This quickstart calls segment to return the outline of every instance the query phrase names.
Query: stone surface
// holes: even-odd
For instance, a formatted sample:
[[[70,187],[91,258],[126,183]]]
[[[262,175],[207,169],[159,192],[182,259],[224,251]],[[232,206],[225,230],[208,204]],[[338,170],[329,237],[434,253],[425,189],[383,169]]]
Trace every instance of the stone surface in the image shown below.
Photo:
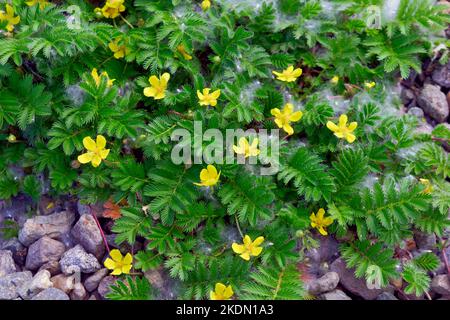
[[[449,275],[445,274],[441,275],[438,275],[434,277],[431,283],[431,289],[435,292],[442,295],[450,295],[450,282]]]
[[[405,88],[403,88],[401,92],[400,96],[404,105],[408,105],[411,101],[415,99],[415,96],[413,91],[409,89]]]
[[[446,88],[450,88],[450,63],[445,64],[447,65],[439,65],[434,71],[432,75],[432,80],[436,83],[442,87]]]
[[[60,261],[60,266],[63,273],[68,275],[79,272],[86,273],[92,273],[100,269],[101,267],[97,259],[94,255],[88,253],[84,250],[82,246],[77,245],[64,253]]]
[[[97,258],[101,258],[105,254],[105,249],[100,231],[97,225],[95,219],[91,216],[93,215],[83,214],[73,228],[71,232],[73,237],[76,242],[83,246],[84,249],[88,252],[94,254]]]
[[[434,233],[430,234],[425,233],[418,230],[414,230],[414,240],[418,249],[425,250],[432,250],[436,248],[436,236]]]
[[[59,261],[49,261],[41,266],[38,271],[42,270],[46,270],[50,272],[51,276],[54,276],[60,273],[61,271],[59,263]]]
[[[16,268],[12,252],[8,250],[0,250],[0,277],[16,272]]]
[[[384,292],[380,294],[376,299],[377,300],[398,300],[392,293],[388,292]]]
[[[0,278],[0,300],[11,300],[16,299],[19,295],[18,291],[21,286],[28,282],[32,280],[32,275],[30,271],[23,272],[18,272],[10,274]]]
[[[114,284],[115,284],[116,279],[112,276],[108,276],[103,278],[98,287],[98,292],[100,296],[104,299],[105,299],[107,294],[110,292],[110,286]]]
[[[322,293],[331,291],[336,288],[339,282],[339,277],[338,273],[334,272],[329,272],[327,273],[321,277],[311,282],[308,286],[308,290],[310,294],[317,295]]]
[[[425,84],[417,100],[419,105],[424,111],[424,112],[437,121],[441,123],[446,121],[448,117],[449,113],[449,108],[447,100],[445,94],[441,91],[439,86],[429,84]]]
[[[27,248],[20,243],[20,241],[16,238],[12,238],[7,240],[1,245],[1,250],[8,250],[12,252],[14,261],[20,266],[24,266],[25,265],[25,261],[27,254]]]
[[[75,277],[73,276],[67,276],[63,274],[59,274],[51,278],[51,281],[54,287],[68,294],[72,291],[75,285]]]
[[[97,289],[101,280],[108,275],[109,271],[108,269],[104,268],[96,272],[91,276],[86,279],[84,283],[84,287],[85,287],[87,291],[92,292]]]
[[[70,300],[68,295],[62,291],[56,288],[49,288],[41,292],[32,298],[32,300]]]
[[[341,285],[347,290],[353,294],[361,297],[366,300],[373,300],[377,298],[380,294],[386,290],[386,288],[382,289],[369,289],[366,284],[365,280],[363,278],[359,279],[355,278],[354,273],[354,269],[347,269],[346,265],[342,258],[338,258],[331,264],[330,269],[335,272],[339,275]]]
[[[412,107],[408,110],[407,114],[415,116],[419,119],[421,120],[424,116],[424,112],[421,108],[417,107]]]
[[[323,300],[353,300],[342,291],[337,289],[323,294],[319,297]]]
[[[19,288],[18,292],[21,298],[25,300],[29,300],[30,299],[40,292],[53,286],[52,282],[50,280],[50,273],[46,270],[41,270],[35,274],[31,281],[25,283]]]
[[[65,250],[64,244],[56,240],[50,238],[45,236],[40,239],[32,244],[29,248],[25,266],[30,270],[36,270],[44,264],[50,261],[56,261],[60,259]]]
[[[87,292],[83,285],[80,283],[76,283],[70,295],[71,300],[85,300],[87,297]]]
[[[22,228],[19,232],[19,238],[20,242],[26,246],[30,245],[37,240],[44,236],[47,236],[51,238],[57,238],[66,233],[70,232],[71,227],[75,219],[75,214],[71,212],[67,211],[57,213],[53,214],[44,216],[37,216],[27,220]]]

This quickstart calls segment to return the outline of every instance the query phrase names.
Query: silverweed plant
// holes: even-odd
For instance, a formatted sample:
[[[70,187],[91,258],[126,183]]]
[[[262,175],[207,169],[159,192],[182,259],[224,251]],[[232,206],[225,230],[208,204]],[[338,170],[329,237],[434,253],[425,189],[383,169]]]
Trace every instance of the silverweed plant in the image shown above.
[[[118,280],[107,297],[111,299],[154,299],[158,295],[143,273],[161,269],[177,282],[176,298],[197,299],[310,299],[303,282],[309,266],[305,253],[326,236],[339,240],[339,253],[349,268],[355,268],[355,277],[365,279],[369,287],[383,288],[403,278],[405,293],[421,296],[430,289],[429,273],[440,265],[435,253],[424,253],[415,257],[398,254],[416,230],[442,237],[448,225],[450,161],[441,144],[450,140],[449,127],[437,126],[431,134],[417,132],[418,118],[400,112],[401,102],[391,91],[399,79],[422,72],[422,62],[431,59],[448,63],[448,41],[443,33],[449,23],[448,8],[429,0],[400,0],[394,9],[384,0],[305,1],[301,0],[182,0],[58,0],[0,0],[0,199],[7,201],[21,193],[32,198],[37,208],[41,196],[72,196],[88,206],[106,202],[117,249],[111,250],[102,262]],[[204,133],[210,128],[225,134],[226,130],[277,132],[276,151],[252,134],[236,137],[231,146],[203,137],[197,144],[173,139],[173,131],[183,129],[195,136],[194,122],[200,122]],[[170,156],[175,144],[182,144],[203,161],[175,164]],[[210,162],[201,153],[213,143],[215,153],[230,153],[242,162]],[[278,172],[270,175],[259,174],[269,161],[279,164]]]

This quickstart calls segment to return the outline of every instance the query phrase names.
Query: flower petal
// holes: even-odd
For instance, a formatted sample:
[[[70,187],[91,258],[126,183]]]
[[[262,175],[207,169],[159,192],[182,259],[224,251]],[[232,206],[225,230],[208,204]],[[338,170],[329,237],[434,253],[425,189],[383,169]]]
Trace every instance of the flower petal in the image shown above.
[[[358,122],[351,122],[348,127],[349,132],[350,131],[354,131],[356,129],[358,124],[356,123]]]
[[[115,268],[113,271],[112,273],[111,271],[111,275],[121,275],[122,273],[122,268]]]
[[[116,267],[116,261],[115,263],[112,259],[108,258],[104,261],[104,265],[107,269],[114,270]]]
[[[261,245],[264,241],[265,240],[263,236],[260,236],[258,237],[254,240],[252,244],[255,246],[257,246]]]
[[[124,274],[129,274],[132,267],[132,265],[130,264],[126,264],[128,265],[123,265],[121,271]]]
[[[294,132],[294,131],[291,125],[287,124],[286,123],[283,127],[283,129],[288,135],[292,135]]]
[[[149,79],[149,83],[154,87],[158,87],[160,86],[160,82],[158,78],[154,75],[152,75]]]
[[[343,127],[346,126],[348,119],[348,118],[346,114],[342,114],[339,118],[339,127]]]
[[[298,111],[293,113],[292,114],[289,118],[290,121],[295,122],[299,121],[302,117],[303,115],[302,111]]]
[[[262,247],[253,247],[251,251],[251,254],[254,256],[259,256],[261,253],[263,249]]]
[[[97,135],[96,142],[97,148],[100,149],[104,149],[106,145],[106,140],[104,136],[102,135]]]
[[[222,283],[216,283],[215,288],[215,293],[219,295],[223,295],[226,289],[226,286]]]
[[[93,167],[98,167],[101,163],[102,160],[100,156],[96,154],[94,154],[92,158],[91,163]]]
[[[280,109],[276,108],[274,108],[270,110],[271,114],[271,115],[275,116],[275,117],[280,115],[281,112]]]
[[[227,289],[225,289],[223,294],[226,299],[232,298],[230,297],[233,296],[234,293],[232,289],[231,285],[230,285],[225,288]]]
[[[244,245],[248,247],[249,246],[252,244],[252,241],[250,237],[251,236],[245,235],[243,239],[243,241]]]
[[[221,91],[219,90],[217,90],[211,93],[211,97],[214,99],[218,99],[221,93]]]
[[[322,208],[320,208],[317,213],[317,218],[318,220],[322,220],[324,216],[325,212],[326,211]]]
[[[334,123],[330,121],[328,121],[326,125],[328,129],[334,132],[338,131],[339,129],[339,127]]]
[[[248,252],[246,252],[242,254],[241,253],[240,257],[245,260],[248,261],[250,260],[250,256]]]
[[[119,250],[118,249],[114,249],[110,251],[110,256],[114,261],[118,262],[122,262],[123,258],[123,256]]]
[[[88,136],[83,139],[83,144],[85,148],[89,151],[95,151],[97,147],[95,142],[92,138]]]
[[[346,137],[346,139],[349,143],[353,143],[355,141],[356,137],[356,136],[350,133],[348,133]]]
[[[161,80],[160,81],[162,86],[166,87],[168,82],[170,78],[170,74],[166,72],[167,73],[165,73],[161,76]]]
[[[322,227],[319,227],[318,230],[319,231],[321,235],[326,236],[328,235],[327,231]]]
[[[240,254],[241,254],[245,251],[245,247],[244,245],[236,244],[238,243],[233,243],[232,245],[232,249],[235,253]]]
[[[86,153],[85,153],[81,155],[79,155],[77,159],[80,163],[85,164],[90,162],[91,161],[94,154],[92,152],[88,152]]]
[[[208,165],[207,168],[208,174],[209,172],[209,177],[212,178],[216,178],[217,174],[217,169],[212,165]]]
[[[129,253],[127,253],[123,259],[122,262],[125,264],[132,264],[133,258],[131,254]]]
[[[144,95],[148,97],[154,97],[156,94],[156,89],[153,87],[148,87],[144,88]]]
[[[100,154],[101,159],[106,159],[110,152],[110,149],[103,149],[105,150],[101,150],[99,154]]]
[[[202,169],[200,173],[200,179],[201,181],[205,181],[209,179],[210,178],[209,173],[207,169]]]

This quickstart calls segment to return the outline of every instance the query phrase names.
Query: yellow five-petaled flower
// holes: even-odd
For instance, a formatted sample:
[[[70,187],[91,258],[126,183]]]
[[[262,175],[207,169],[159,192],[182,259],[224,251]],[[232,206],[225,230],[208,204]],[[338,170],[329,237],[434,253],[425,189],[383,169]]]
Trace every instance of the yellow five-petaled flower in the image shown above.
[[[112,270],[111,275],[114,275],[129,274],[132,267],[132,259],[133,261],[132,255],[128,252],[124,257],[118,249],[114,249],[109,252],[110,258],[108,258],[104,261],[104,265],[107,269]]]
[[[107,1],[102,9],[101,7],[101,11],[104,17],[113,19],[119,16],[121,12],[125,12],[126,8],[123,3],[124,3],[124,0],[107,0]]]
[[[98,71],[96,68],[93,68],[91,75],[95,82],[97,86],[99,86],[103,77],[107,80],[107,87],[111,87],[112,86],[115,79],[110,79],[108,73],[104,71],[99,76]]]
[[[48,5],[50,5],[50,3],[48,1],[44,0],[30,0],[25,2],[29,7],[33,6],[37,4],[39,4],[39,9],[42,10]]]
[[[324,237],[328,234],[326,230],[324,229],[333,223],[333,219],[330,217],[324,217],[325,211],[323,208],[320,208],[317,213],[317,215],[316,216],[313,212],[310,216],[311,225],[312,227],[317,229]]]
[[[329,120],[326,125],[329,130],[333,131],[335,136],[341,139],[346,139],[349,143],[353,143],[355,141],[356,137],[352,132],[357,128],[357,122],[352,122],[347,126],[348,117],[344,114],[343,114],[339,117],[339,121],[337,125]]]
[[[339,77],[337,76],[332,76],[334,77],[330,80],[332,84],[337,84],[339,81]]]
[[[296,122],[300,120],[304,114],[300,111],[293,112],[294,108],[292,104],[288,102],[280,112],[280,109],[276,108],[271,109],[271,114],[276,117],[275,118],[275,122],[278,127],[283,129],[288,135],[293,135],[294,131],[290,124],[292,122]]]
[[[211,3],[210,0],[203,0],[201,4],[201,8],[205,11],[209,9],[211,7]]]
[[[95,142],[91,137],[85,137],[83,140],[83,144],[85,148],[89,151],[85,153],[78,156],[78,161],[83,164],[91,162],[93,167],[97,167],[101,164],[102,160],[106,159],[111,149],[105,149],[106,145],[106,140],[104,136],[98,135]]]
[[[372,81],[373,82],[365,82],[365,86],[367,89],[371,89],[376,86],[376,83]]]
[[[255,257],[260,255],[263,249],[260,245],[264,242],[264,237],[261,236],[256,238],[253,242],[249,235],[245,235],[243,239],[243,244],[239,244],[235,243],[232,244],[232,249],[235,253],[239,254],[241,258],[247,261],[249,261],[251,256],[255,256]]]
[[[122,42],[122,39],[119,37],[112,41],[108,44],[109,49],[114,53],[114,57],[117,59],[119,59],[125,57],[129,52],[129,50],[124,43],[120,43]]]
[[[302,74],[302,69],[300,68],[296,68],[294,71],[294,66],[291,65],[286,69],[281,72],[281,73],[276,71],[272,71],[277,77],[277,79],[286,82],[293,82],[297,80],[297,78],[301,76]]]
[[[211,93],[210,92],[211,88],[204,88],[201,93],[198,89],[197,91],[197,95],[199,100],[199,104],[203,106],[213,106],[213,107],[217,105],[217,99],[219,98],[220,94],[220,90],[217,90]]]
[[[208,187],[213,186],[217,184],[219,180],[221,172],[217,172],[217,169],[212,165],[208,165],[206,169],[202,169],[200,173],[200,178],[201,182],[199,183],[194,183],[195,185]]]
[[[156,100],[165,98],[165,93],[169,79],[170,79],[170,74],[168,73],[164,73],[159,79],[154,75],[153,75],[149,78],[149,82],[151,86],[144,89],[144,95],[148,97],[152,97]]]
[[[231,286],[232,285],[226,286],[222,283],[216,283],[214,291],[210,291],[210,299],[213,300],[228,300],[232,297],[234,293]]]
[[[8,32],[12,32],[14,29],[14,25],[18,24],[20,21],[20,17],[18,16],[14,17],[15,11],[14,13],[14,8],[8,4],[6,4],[6,14],[4,11],[0,10],[0,21],[6,21],[7,23],[6,28]]]
[[[244,155],[244,159],[245,158],[252,156],[256,156],[260,154],[260,151],[257,147],[259,140],[256,138],[254,138],[251,145],[249,143],[245,137],[241,137],[239,140],[238,146],[234,145],[233,144],[233,149],[236,154],[240,154]]]

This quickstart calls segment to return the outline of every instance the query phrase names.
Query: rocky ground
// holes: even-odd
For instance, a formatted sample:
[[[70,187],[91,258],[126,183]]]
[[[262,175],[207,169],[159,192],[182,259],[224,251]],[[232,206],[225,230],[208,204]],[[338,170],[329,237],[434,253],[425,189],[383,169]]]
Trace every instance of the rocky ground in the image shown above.
[[[31,202],[22,195],[8,202],[0,200],[0,226],[17,227],[18,235],[7,240],[0,235],[0,299],[13,300],[21,299],[30,300],[93,300],[104,299],[109,290],[109,286],[117,280],[102,266],[107,254],[101,233],[93,214],[95,214],[106,235],[106,239],[110,247],[115,248],[114,237],[110,230],[114,220],[103,217],[103,205],[91,208],[81,204],[75,199],[68,198],[52,199],[43,197],[39,204],[38,213],[30,214]],[[436,248],[437,240],[434,235],[426,235],[415,231],[414,238],[407,241],[397,254],[401,257],[405,252],[414,256],[426,251],[433,251],[442,259],[441,267],[432,276],[430,297],[418,297],[406,295],[403,291],[405,284],[400,281],[384,289],[369,289],[364,280],[355,278],[352,270],[347,269],[338,252],[338,241],[332,237],[317,237],[321,247],[307,251],[308,262],[304,266],[304,280],[310,293],[320,299],[329,300],[350,300],[354,299],[381,300],[408,300],[428,298],[450,300],[450,282],[448,266],[445,265],[445,255],[450,261],[450,247],[440,250]],[[412,75],[408,80],[401,82],[401,96],[404,106],[404,112],[419,117],[419,132],[431,133],[434,126],[441,123],[450,128],[448,121],[450,100],[450,63],[441,66],[434,59],[424,63],[424,73]],[[157,298],[162,299],[176,299],[177,283],[161,270],[154,270],[144,275],[159,292]],[[126,247],[123,252],[135,252],[141,248]],[[449,152],[450,146],[445,144],[444,148]]]

